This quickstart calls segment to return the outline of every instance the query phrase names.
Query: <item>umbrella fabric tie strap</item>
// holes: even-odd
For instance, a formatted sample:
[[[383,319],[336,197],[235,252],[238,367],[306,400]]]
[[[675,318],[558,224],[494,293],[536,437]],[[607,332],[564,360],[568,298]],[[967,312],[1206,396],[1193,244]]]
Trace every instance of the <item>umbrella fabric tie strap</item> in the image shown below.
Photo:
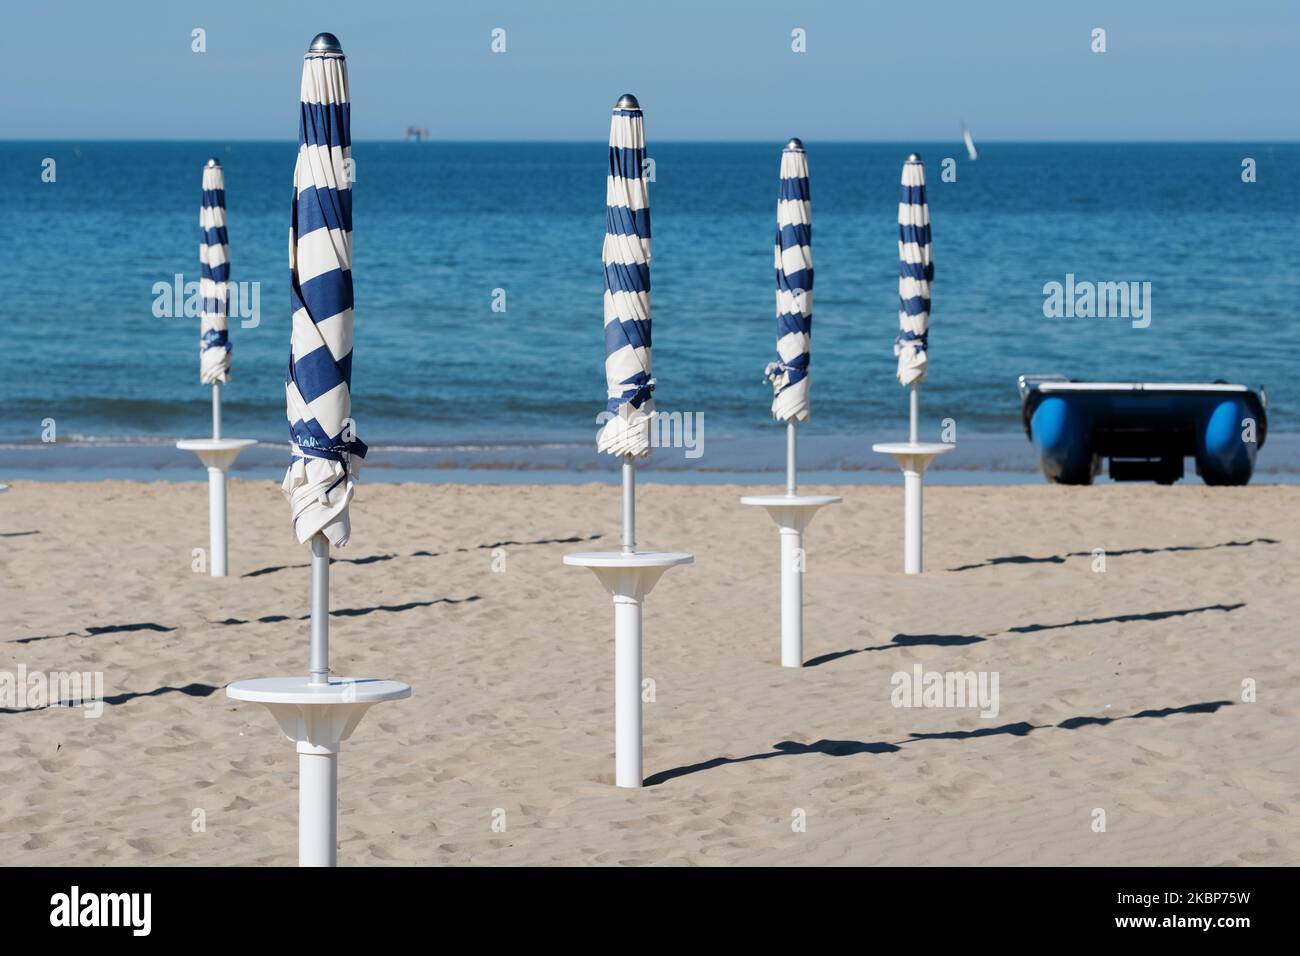
[[[658,382],[652,378],[632,384],[627,391],[621,392],[618,398],[611,398],[607,405],[607,411],[614,414],[618,413],[622,405],[630,405],[635,409],[640,410],[650,400]]]
[[[296,455],[292,459],[282,485],[282,492],[290,503],[291,517],[296,537],[300,544],[308,542],[317,532],[323,532],[334,546],[345,546],[350,535],[349,505],[353,496],[357,468],[349,469],[345,462],[312,456],[301,457]]]
[[[909,332],[902,333],[895,340],[894,352],[896,356],[901,354],[904,349],[908,348],[923,352],[928,351],[928,331],[920,334]]]
[[[809,366],[809,356],[803,356],[788,363],[779,361],[768,363],[764,370],[765,380],[776,384],[781,377],[790,372],[806,372]]]
[[[363,442],[354,441],[326,447],[320,447],[291,443],[292,460],[282,486],[282,492],[290,502],[293,525],[299,543],[306,543],[318,531],[324,532],[333,545],[340,546],[346,544],[350,531],[348,508],[367,448]]]

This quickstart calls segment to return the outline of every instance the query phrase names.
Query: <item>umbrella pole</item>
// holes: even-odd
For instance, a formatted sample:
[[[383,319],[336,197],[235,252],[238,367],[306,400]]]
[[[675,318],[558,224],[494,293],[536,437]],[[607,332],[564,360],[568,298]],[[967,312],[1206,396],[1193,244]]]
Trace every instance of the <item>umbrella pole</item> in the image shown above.
[[[338,746],[304,746],[299,743],[299,866],[337,866],[337,776]],[[329,685],[328,606],[329,572],[329,539],[319,531],[311,538],[310,685]]]
[[[319,532],[312,537],[310,639],[310,661],[311,683],[315,685],[329,684],[329,638],[328,634],[329,576],[329,539]]]
[[[228,572],[227,549],[227,536],[225,471],[222,466],[208,465],[209,484],[210,572],[211,576],[226,576]]]
[[[224,469],[220,467],[209,467],[209,491],[210,559],[212,576],[227,576],[227,551],[226,491]],[[213,382],[212,407],[213,440],[219,440],[221,436],[221,409],[220,382]]]
[[[922,471],[914,464],[904,468],[905,490],[905,540],[904,569],[906,574],[919,574],[922,569],[922,543],[923,539],[922,522]]]
[[[633,456],[629,454],[624,456],[622,468],[622,487],[623,493],[622,502],[623,514],[622,553],[627,554],[635,553],[635,500],[636,488],[635,465]]]
[[[793,419],[787,422],[787,495],[794,497],[797,493],[797,438],[796,423]]]
[[[905,574],[919,574],[922,567],[922,473],[915,469],[905,469]],[[918,442],[919,392],[918,382],[910,385],[910,418],[909,443],[915,446]]]
[[[918,443],[919,396],[919,387],[918,383],[913,383],[910,387],[910,421],[909,442],[914,445]]]
[[[220,382],[213,382],[212,401],[212,411],[213,439],[221,439],[221,405]]]

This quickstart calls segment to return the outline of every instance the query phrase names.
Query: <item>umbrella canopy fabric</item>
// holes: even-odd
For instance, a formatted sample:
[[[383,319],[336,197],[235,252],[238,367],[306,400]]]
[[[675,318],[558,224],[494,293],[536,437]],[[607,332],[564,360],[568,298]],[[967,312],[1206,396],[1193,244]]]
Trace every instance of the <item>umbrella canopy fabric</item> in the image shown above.
[[[651,312],[650,291],[651,223],[645,163],[646,151],[642,112],[635,97],[628,94],[619,99],[612,113],[609,142],[609,169],[607,181],[607,230],[603,246],[605,367],[608,390],[607,419],[598,437],[598,451],[614,455],[644,456],[650,448],[650,420],[654,413],[652,395],[655,385],[651,370]]]
[[[350,397],[353,350],[352,219],[350,112],[346,59],[331,36],[333,49],[322,49],[320,37],[304,59],[301,87],[300,146],[294,174],[294,195],[289,242],[291,275],[292,343],[286,382],[286,404],[293,455],[281,489],[290,503],[294,529],[300,544],[322,531],[335,546],[345,545],[350,535],[349,506],[360,461],[367,447],[355,437]]]
[[[779,421],[806,421],[810,416],[808,371],[810,360],[812,309],[814,275],[812,257],[811,210],[807,155],[800,140],[791,139],[782,154],[777,215],[775,258],[778,361],[769,364],[765,371],[775,390],[771,414]]]
[[[223,170],[215,158],[209,160],[203,170],[200,216],[201,242],[199,246],[201,314],[200,365],[200,381],[206,385],[229,382],[231,365],[227,315],[230,271]]]
[[[900,333],[895,342],[894,351],[898,358],[897,377],[902,386],[918,384],[925,379],[928,369],[928,326],[934,270],[931,255],[931,227],[926,197],[924,168],[920,155],[911,154],[903,167],[899,208],[899,251],[900,261],[899,284],[900,309],[899,313]]]

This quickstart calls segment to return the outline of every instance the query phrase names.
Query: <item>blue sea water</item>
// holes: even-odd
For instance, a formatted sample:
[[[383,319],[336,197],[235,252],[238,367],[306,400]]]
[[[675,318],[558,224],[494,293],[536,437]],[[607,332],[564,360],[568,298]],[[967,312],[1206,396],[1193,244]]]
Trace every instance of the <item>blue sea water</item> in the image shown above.
[[[929,377],[922,392],[923,437],[937,438],[941,419],[955,419],[959,438],[985,450],[978,466],[1002,471],[1034,467],[1020,424],[1016,377],[1023,372],[1058,372],[1081,378],[1158,381],[1237,381],[1269,388],[1270,438],[1300,431],[1296,408],[1300,286],[1300,144],[982,143],[978,162],[967,161],[960,144],[809,143],[816,271],[811,420],[803,429],[811,467],[831,471],[869,459],[868,441],[904,437],[907,398],[894,379],[897,296],[896,208],[902,159],[918,147],[926,162],[936,265]],[[354,146],[356,328],[353,395],[360,436],[383,455],[430,453],[442,468],[598,467],[593,443],[604,399],[601,276],[606,153],[604,143],[358,143]],[[287,234],[295,143],[12,142],[0,142],[0,472],[55,419],[60,442],[88,448],[83,458],[59,457],[60,468],[97,467],[94,449],[145,446],[208,433],[210,392],[198,382],[198,318],[155,318],[154,284],[196,278],[201,165],[216,154],[225,168],[233,281],[260,285],[260,324],[249,329],[232,319],[233,381],[225,390],[225,433],[270,442],[287,440],[282,384],[289,345]],[[651,127],[655,397],[659,409],[705,415],[705,454],[686,462],[680,450],[657,450],[657,465],[730,472],[781,466],[783,449],[761,370],[774,355],[772,240],[781,143],[658,143]],[[1122,319],[1044,317],[1044,283],[1077,280],[1151,282],[1151,324],[1143,330]],[[56,160],[56,182],[42,182],[42,160]],[[1256,160],[1257,182],[1241,181],[1246,157]],[[954,183],[940,177],[945,157],[956,159]]]

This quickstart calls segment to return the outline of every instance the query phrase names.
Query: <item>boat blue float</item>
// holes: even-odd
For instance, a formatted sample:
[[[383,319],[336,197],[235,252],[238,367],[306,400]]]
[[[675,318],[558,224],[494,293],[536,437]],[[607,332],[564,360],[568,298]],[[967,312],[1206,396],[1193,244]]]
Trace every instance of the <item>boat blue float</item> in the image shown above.
[[[1109,475],[1114,481],[1153,481],[1169,485],[1184,476],[1184,458],[1194,457],[1197,472],[1207,485],[1245,485],[1253,474],[1257,452],[1264,444],[1267,431],[1267,395],[1262,387],[1257,393],[1244,385],[1226,384],[1078,382],[1059,375],[1022,375],[1019,380],[1024,428],[1037,451],[1042,472],[1051,481],[1064,484],[1089,484],[1101,471],[1103,458],[1109,460]]]

